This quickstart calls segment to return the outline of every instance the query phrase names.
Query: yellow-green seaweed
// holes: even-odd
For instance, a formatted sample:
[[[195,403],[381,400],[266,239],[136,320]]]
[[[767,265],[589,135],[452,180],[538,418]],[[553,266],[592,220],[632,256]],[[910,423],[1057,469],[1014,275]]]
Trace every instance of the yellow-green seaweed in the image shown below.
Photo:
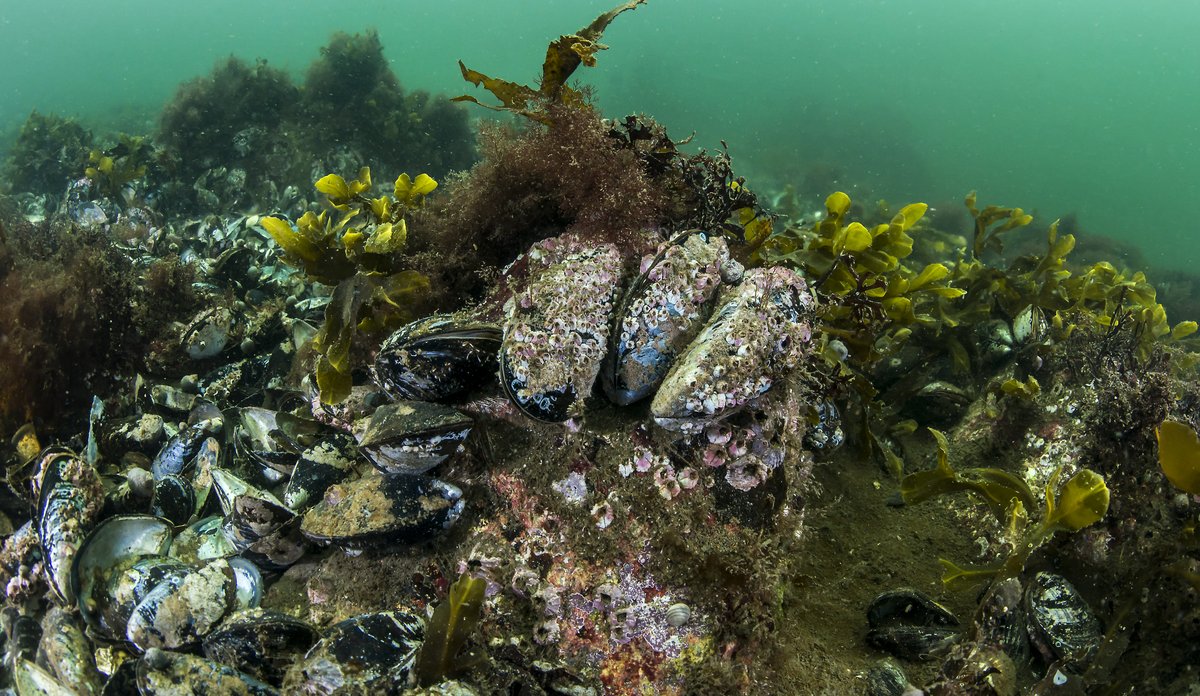
[[[451,585],[447,598],[437,606],[427,624],[425,638],[417,655],[414,667],[418,685],[431,686],[464,669],[479,659],[475,654],[461,654],[467,640],[479,624],[486,585],[483,579],[472,577],[464,573]]]

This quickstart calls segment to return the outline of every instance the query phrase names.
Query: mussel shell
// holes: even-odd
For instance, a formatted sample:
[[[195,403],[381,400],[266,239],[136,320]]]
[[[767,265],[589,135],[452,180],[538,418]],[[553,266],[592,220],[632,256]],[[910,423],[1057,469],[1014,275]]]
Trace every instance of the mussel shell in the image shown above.
[[[212,470],[213,488],[217,495],[220,506],[224,514],[229,515],[233,513],[235,500],[242,497],[251,497],[260,499],[282,507],[282,503],[272,494],[255,486],[226,470],[217,468]]]
[[[506,302],[500,358],[501,383],[506,393],[524,414],[538,420],[556,422],[565,420],[581,408],[581,400],[590,394],[606,354],[615,294],[621,274],[620,255],[614,245],[589,243],[565,235],[538,243],[526,255],[530,271],[527,285]]]
[[[403,689],[424,638],[425,622],[421,617],[406,611],[398,610],[356,616],[334,625],[306,656],[298,672],[300,684],[288,684],[295,692],[330,694],[347,692],[397,693]]]
[[[61,684],[48,672],[29,660],[25,659],[18,659],[13,669],[12,679],[15,694],[19,696],[76,696],[77,692]]]
[[[373,369],[374,381],[394,399],[436,402],[447,402],[492,381],[497,369],[497,356],[501,341],[500,328],[494,325],[459,320],[449,315],[434,315],[414,322],[396,331],[383,342],[377,354]]]
[[[89,626],[109,635],[123,635],[124,626],[116,627],[116,634],[105,628],[102,609],[111,599],[106,596],[98,596],[97,593],[107,594],[112,578],[121,574],[139,558],[164,554],[172,542],[172,526],[169,521],[146,515],[123,515],[107,518],[96,527],[81,546],[75,557],[72,572],[73,593],[78,597],[80,613]]]
[[[49,583],[57,596],[68,605],[74,604],[75,594],[71,579],[73,562],[78,549],[99,519],[105,502],[102,482],[95,469],[71,453],[59,450],[47,450],[39,463],[37,530]]]
[[[353,440],[349,435],[337,434],[328,437],[321,442],[307,449],[300,455],[283,494],[283,503],[293,510],[302,510],[319,499],[330,486],[344,480],[354,468],[355,460],[352,454],[354,446]]]
[[[102,684],[102,678],[96,667],[91,646],[75,614],[53,605],[42,620],[43,630],[38,652],[38,662],[54,675],[58,681],[78,694],[99,694]]]
[[[237,555],[238,551],[223,531],[224,518],[218,516],[210,516],[196,521],[180,532],[170,545],[169,555],[189,564]]]
[[[296,516],[273,533],[251,544],[241,553],[242,557],[252,562],[265,571],[283,571],[300,560],[312,546],[300,531],[301,517]]]
[[[203,654],[210,659],[230,666],[265,682],[277,685],[281,683],[288,668],[308,651],[320,638],[318,631],[305,621],[278,612],[253,609],[239,612],[229,617],[215,630],[202,640]]]
[[[1028,615],[1030,639],[1049,663],[1061,659],[1070,664],[1084,663],[1098,648],[1102,640],[1102,625],[1082,596],[1070,582],[1061,575],[1039,571],[1028,589],[1025,599]]]
[[[866,637],[867,643],[874,647],[906,660],[928,660],[945,653],[959,640],[959,633],[956,628],[945,626],[933,626],[895,624],[869,630]]]
[[[932,427],[945,428],[951,426],[960,420],[972,400],[970,394],[953,384],[940,380],[936,380],[923,385],[907,398],[900,411],[902,415],[913,418],[922,424]]]
[[[430,539],[451,526],[460,516],[465,504],[461,490],[449,484],[423,476],[404,474],[372,475],[331,487],[322,500],[305,514],[300,530],[308,539],[320,544],[331,544],[350,549],[379,545],[416,543]]]
[[[707,319],[721,283],[721,266],[728,261],[728,251],[723,238],[715,237],[710,241],[704,234],[696,233],[662,251],[634,281],[623,297],[611,339],[612,343],[601,372],[601,382],[607,396],[615,404],[628,405],[651,395],[667,373],[672,363],[696,336]]]
[[[867,610],[868,625],[872,628],[879,628],[884,626],[900,624],[930,626],[957,626],[960,622],[949,610],[920,591],[909,588],[901,588],[882,593],[873,599]]]
[[[423,473],[435,467],[456,451],[469,434],[473,424],[470,418],[447,406],[419,401],[401,401],[379,407],[371,416],[359,444],[360,450],[384,473],[399,473],[416,474]]]
[[[725,290],[719,298],[713,317],[675,362],[651,402],[651,414],[661,427],[687,432],[696,432],[707,423],[727,417],[767,392],[777,380],[796,367],[807,354],[812,337],[811,318],[814,302],[803,277],[784,267],[755,268],[747,272],[738,286]]]
[[[151,504],[151,514],[171,521],[174,525],[183,525],[188,523],[195,511],[195,492],[191,483],[178,475],[166,475],[156,480],[153,498]]]
[[[1030,655],[1030,647],[1027,631],[1027,622],[1021,582],[1014,576],[996,582],[984,593],[975,617],[976,642],[996,647],[1012,658],[1016,665],[1025,665]]]
[[[557,389],[545,389],[529,394],[526,382],[514,376],[508,367],[506,361],[502,356],[500,370],[501,380],[506,394],[518,407],[522,412],[536,420],[555,423],[567,420],[578,397],[576,390],[571,384]]]
[[[170,577],[156,584],[134,608],[126,629],[126,639],[140,649],[158,648],[175,649],[195,644],[218,624],[238,602],[238,582],[233,568],[226,559],[216,559],[181,576]]]
[[[233,508],[226,517],[223,529],[227,537],[239,551],[243,551],[256,542],[273,534],[294,517],[295,513],[283,505],[263,499],[250,496],[240,496],[234,500]]]
[[[152,648],[137,663],[137,683],[141,694],[237,694],[247,696],[274,696],[279,693],[275,688],[229,666],[197,656]]]
[[[188,565],[176,559],[162,556],[146,556],[131,563],[127,571],[118,567],[115,574],[111,576],[103,594],[97,593],[97,609],[95,614],[98,623],[91,627],[101,635],[114,640],[124,639],[130,619],[139,603],[158,585],[167,582],[178,582],[192,570]]]
[[[168,475],[178,475],[183,473],[192,462],[208,434],[207,430],[208,420],[185,427],[169,439],[156,455],[152,462],[151,471],[156,480]]]
[[[863,674],[865,685],[863,692],[864,696],[903,696],[909,692],[910,684],[903,670],[890,659],[881,659]]]

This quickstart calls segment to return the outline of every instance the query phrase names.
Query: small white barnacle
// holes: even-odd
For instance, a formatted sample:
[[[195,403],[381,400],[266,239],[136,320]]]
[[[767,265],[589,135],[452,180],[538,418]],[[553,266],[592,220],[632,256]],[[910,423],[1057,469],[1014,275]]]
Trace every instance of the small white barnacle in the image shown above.
[[[690,620],[692,612],[689,606],[684,603],[674,603],[667,608],[666,613],[666,617],[667,623],[673,627],[677,628],[681,627]]]

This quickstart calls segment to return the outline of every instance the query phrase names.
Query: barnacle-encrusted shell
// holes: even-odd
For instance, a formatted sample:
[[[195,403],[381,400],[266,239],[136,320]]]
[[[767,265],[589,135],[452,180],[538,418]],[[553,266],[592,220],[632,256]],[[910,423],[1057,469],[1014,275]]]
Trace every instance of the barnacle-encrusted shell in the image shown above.
[[[526,255],[530,270],[528,283],[506,303],[500,359],[501,382],[506,392],[523,412],[536,419],[553,422],[564,420],[579,410],[582,399],[589,396],[608,347],[610,317],[620,278],[620,255],[613,244],[587,244],[565,236],[537,243]]]
[[[68,451],[51,449],[42,455],[37,476],[38,501],[37,529],[49,582],[58,597],[69,605],[75,602],[75,592],[71,582],[72,563],[77,551],[100,517],[104,501],[104,495],[101,480],[94,468]]]
[[[705,422],[724,417],[770,389],[774,382],[799,365],[809,349],[813,300],[802,277],[783,266],[749,270],[739,285],[724,292],[720,297],[714,317],[675,363],[652,401],[651,412],[657,422],[664,427],[686,431],[695,430]]]
[[[142,650],[154,647],[174,649],[193,644],[215,627],[237,602],[237,581],[233,569],[226,559],[215,559],[199,569],[159,582],[136,606],[126,628],[126,639]]]
[[[43,634],[39,647],[39,661],[50,669],[62,684],[78,694],[100,694],[102,679],[95,665],[90,644],[75,615],[57,606],[52,606],[42,621]]]
[[[157,556],[165,552],[171,543],[172,531],[170,523],[163,519],[146,515],[118,515],[106,519],[92,531],[76,555],[72,571],[72,585],[79,602],[81,616],[91,629],[111,638],[124,636],[124,623],[139,597],[124,609],[114,606],[120,602],[112,593],[123,579],[130,579],[141,574],[133,567],[139,559]],[[113,615],[124,617],[117,619],[119,626],[112,624]]]
[[[459,320],[450,315],[434,315],[414,322],[396,331],[381,344],[372,372],[376,383],[393,398],[437,402],[448,401],[489,382],[496,372],[501,333],[497,326],[482,323]]]
[[[274,688],[226,665],[192,655],[151,648],[137,664],[137,682],[140,693],[167,696],[183,696],[187,694],[234,694],[248,696],[273,696],[279,692]],[[202,685],[203,691],[196,689]]]
[[[425,540],[450,527],[460,517],[464,504],[461,490],[449,484],[419,475],[393,474],[389,475],[369,475],[354,481],[333,486],[326,493],[323,499],[306,513],[301,524],[301,532],[312,541],[333,544],[352,549],[387,543],[413,543]]]
[[[659,252],[658,256],[644,258],[642,272],[627,292],[614,331],[614,344],[605,364],[602,383],[610,400],[619,405],[627,405],[651,395],[665,376],[673,361],[695,337],[708,317],[724,275],[732,264],[724,239],[695,233],[681,243],[672,244]]]

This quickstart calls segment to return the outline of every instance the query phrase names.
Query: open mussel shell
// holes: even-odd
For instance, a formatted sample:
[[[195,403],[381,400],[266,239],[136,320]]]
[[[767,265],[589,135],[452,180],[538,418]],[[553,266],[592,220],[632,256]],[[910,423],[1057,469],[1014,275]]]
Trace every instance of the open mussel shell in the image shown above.
[[[345,434],[329,435],[320,442],[302,452],[283,493],[283,501],[290,509],[298,511],[304,509],[319,499],[329,487],[345,479],[355,469],[354,444],[353,438]]]
[[[722,281],[721,267],[729,261],[727,248],[723,238],[694,233],[680,243],[671,244],[656,257],[644,261],[645,269],[635,280],[622,298],[611,339],[611,345],[601,373],[602,385],[609,399],[619,405],[628,405],[651,395],[661,382],[675,359],[695,337],[707,319]]]
[[[248,407],[240,410],[239,421],[233,440],[235,453],[244,465],[252,465],[261,477],[272,484],[283,482],[290,475],[300,453],[308,446],[315,443],[315,437],[319,426],[315,421],[301,418],[285,412],[278,412],[256,407]]]
[[[870,629],[867,634],[867,642],[872,646],[898,657],[909,660],[925,660],[948,651],[959,639],[958,620],[950,611],[919,591],[907,587],[879,594],[868,607],[867,616]]]
[[[493,381],[497,368],[497,356],[501,341],[500,327],[490,324],[460,320],[448,315],[434,315],[414,322],[396,331],[380,346],[373,368],[374,381],[394,399],[439,402],[450,401]]]
[[[223,619],[238,603],[238,581],[234,569],[226,559],[216,559],[181,576],[171,576],[155,585],[134,608],[126,629],[126,640],[143,651],[153,647],[173,649],[194,645]]]
[[[78,550],[100,517],[105,501],[102,482],[95,469],[69,451],[50,449],[42,456],[36,481],[38,492],[37,530],[49,583],[57,596],[69,606],[75,602],[75,594],[71,579],[73,561]]]
[[[224,517],[211,516],[196,521],[180,532],[170,545],[169,555],[189,564],[193,564],[217,558],[235,556],[238,552],[223,530]]]
[[[438,480],[418,475],[396,474],[392,475],[368,475],[354,481],[333,486],[326,493],[323,499],[305,514],[300,528],[305,537],[319,544],[330,544],[349,549],[358,549],[377,545],[418,543],[432,538],[451,526],[461,515],[465,503],[458,488]]]
[[[137,685],[141,694],[236,694],[246,696],[276,696],[279,692],[274,687],[224,664],[192,655],[151,648],[137,664]]]
[[[1102,641],[1102,625],[1076,588],[1063,576],[1047,572],[1038,572],[1026,593],[1025,601],[1028,618],[1028,630],[1031,641],[1049,664],[1058,660],[1077,665],[1084,663],[1094,654]]]
[[[359,444],[360,449],[383,473],[399,473],[416,474],[423,473],[435,467],[456,451],[469,434],[472,426],[470,418],[447,406],[421,401],[402,401],[380,407],[371,415]]]
[[[281,504],[253,496],[244,495],[238,497],[233,501],[232,510],[228,513],[223,527],[226,535],[238,551],[243,551],[256,542],[273,534],[294,517],[295,513]]]
[[[243,497],[257,498],[271,503],[278,506],[283,507],[282,503],[272,494],[253,485],[225,469],[212,469],[212,486],[217,495],[221,509],[225,515],[231,515],[234,510],[235,501]]]
[[[73,592],[79,599],[79,609],[86,623],[92,628],[110,636],[123,634],[123,625],[114,632],[112,626],[105,621],[104,613],[114,600],[108,593],[112,582],[122,575],[128,574],[133,563],[141,558],[159,556],[166,553],[172,541],[172,525],[169,521],[146,515],[122,515],[108,518],[95,528],[76,554],[72,571]]]
[[[355,616],[334,625],[308,653],[302,663],[291,671],[285,685],[289,693],[399,693],[404,688],[418,651],[424,639],[425,621],[418,615],[401,610]]]
[[[203,652],[209,659],[228,665],[265,682],[277,685],[281,683],[289,667],[307,652],[319,639],[319,632],[305,621],[278,612],[250,609],[232,615],[202,641]]]
[[[971,395],[960,387],[942,380],[936,380],[924,384],[906,399],[900,411],[902,415],[912,418],[921,424],[939,428],[948,428],[961,419],[972,399]]]

